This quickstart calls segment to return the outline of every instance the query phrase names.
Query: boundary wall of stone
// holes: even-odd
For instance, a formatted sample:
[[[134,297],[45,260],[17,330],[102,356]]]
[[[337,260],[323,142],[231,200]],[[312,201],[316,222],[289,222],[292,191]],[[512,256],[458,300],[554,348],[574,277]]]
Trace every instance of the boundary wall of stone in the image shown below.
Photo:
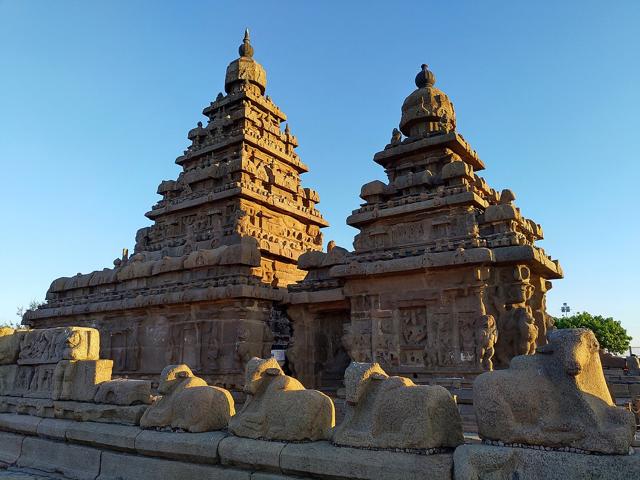
[[[202,433],[181,433],[146,430],[132,426],[42,418],[26,415],[0,414],[0,465],[22,471],[45,472],[76,480],[185,480],[189,479],[262,480],[322,479],[329,480],[357,479],[362,480],[477,480],[484,478],[516,478],[526,480],[545,478],[623,480],[640,477],[640,454],[604,456],[473,444],[462,445],[453,452],[428,455],[401,452],[338,447],[326,441],[295,443],[255,440],[233,436],[221,431]]]
[[[27,415],[0,414],[0,462],[10,468],[29,469],[63,475],[67,478],[81,480],[150,480],[167,479],[284,480],[301,478],[383,480],[451,479],[453,470],[453,453],[445,453],[429,455],[400,452],[369,450],[335,446],[326,441],[303,443],[290,443],[255,440],[232,436],[222,431],[202,433],[181,433],[146,430],[133,426],[41,418]]]

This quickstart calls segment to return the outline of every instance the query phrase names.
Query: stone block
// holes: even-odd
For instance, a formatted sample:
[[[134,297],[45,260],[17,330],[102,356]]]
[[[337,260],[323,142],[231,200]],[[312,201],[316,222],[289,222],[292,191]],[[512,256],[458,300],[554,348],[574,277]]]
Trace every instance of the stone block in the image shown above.
[[[20,455],[23,441],[25,437],[24,436],[10,433],[0,432],[0,463],[8,464],[12,464],[16,462]]]
[[[109,424],[90,422],[69,422],[66,432],[66,440],[70,441],[87,444],[94,447],[105,447],[110,449],[128,451],[135,451],[135,442],[136,438],[142,431],[137,427],[113,424]]]
[[[19,366],[16,374],[13,391],[13,395],[19,395],[30,398],[35,398],[50,399],[53,391],[54,381],[55,364],[44,364],[46,365],[23,366]]]
[[[38,426],[42,420],[41,418],[32,416],[11,414],[4,413],[0,415],[0,430],[8,431],[30,435],[36,435]]]
[[[18,369],[18,365],[0,365],[0,396],[9,395],[14,395],[15,392],[14,387]]]
[[[428,455],[404,453],[400,452],[359,449],[335,446],[323,441],[310,443],[287,444],[280,454],[280,466],[283,473],[308,477],[333,478],[343,478],[365,480],[423,480],[427,478],[442,480],[452,479],[453,459],[453,454],[440,454]]]
[[[31,398],[27,398],[8,396],[4,396],[0,398],[0,412],[5,413],[10,413],[24,415],[31,415],[44,418],[54,418],[53,403],[52,399]]]
[[[253,472],[251,475],[251,480],[299,480],[301,477],[293,477],[285,475],[271,473],[259,472]]]
[[[18,466],[24,468],[31,468],[48,472],[55,472],[77,480],[94,480],[100,472],[100,462],[101,454],[100,450],[82,446],[74,445],[33,437],[26,437],[23,442],[21,454],[17,461]]]
[[[280,455],[286,444],[281,442],[256,440],[243,438],[232,436],[228,436],[220,441],[218,448],[218,454],[223,465],[235,466],[248,469],[253,469],[280,472]]]
[[[251,476],[250,472],[224,468],[219,466],[204,465],[154,458],[107,452],[103,452],[102,457],[100,474],[97,480],[120,480],[124,479],[147,480],[169,479],[176,480],[191,480],[196,479],[219,480],[250,480]]]
[[[113,364],[113,360],[64,360],[57,363],[54,373],[54,382],[51,397],[55,400],[65,400],[85,402],[89,402],[93,401],[99,384],[111,380]]]
[[[135,447],[137,452],[143,455],[160,457],[191,462],[214,464],[219,463],[219,458],[218,454],[219,444],[228,434],[221,432],[185,433],[162,432],[151,430],[144,430],[135,438]]]
[[[38,424],[37,431],[37,435],[40,437],[46,437],[64,441],[66,440],[67,429],[76,422],[74,422],[67,420],[62,420],[47,418],[43,418],[41,422]]]
[[[102,423],[108,423],[128,425],[139,425],[142,417],[148,406],[144,405],[128,406],[108,405],[66,401],[55,401],[53,404],[55,418],[86,422],[86,421]]]
[[[627,480],[640,477],[640,454],[628,455],[593,455],[522,448],[515,448],[484,445],[464,445],[457,448],[454,454],[454,464],[455,480],[506,479],[530,480],[549,479],[578,480],[586,479],[595,480]]]
[[[58,327],[54,328],[32,330],[27,332],[22,339],[17,363],[21,365],[32,365],[57,363],[62,360],[99,360],[99,333],[97,329],[80,327]]]
[[[120,405],[126,406],[130,405],[147,404],[151,404],[151,382],[146,380],[116,379],[105,381],[99,385],[94,398],[95,403],[102,403]]]
[[[19,331],[9,328],[0,328],[0,365],[7,365],[16,363],[19,355],[21,339],[25,333],[24,331]]]

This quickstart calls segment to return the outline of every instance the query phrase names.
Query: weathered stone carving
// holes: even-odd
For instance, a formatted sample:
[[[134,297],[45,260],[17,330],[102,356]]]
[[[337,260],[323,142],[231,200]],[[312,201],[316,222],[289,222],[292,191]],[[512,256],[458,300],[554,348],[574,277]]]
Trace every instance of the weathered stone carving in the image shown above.
[[[51,398],[55,400],[67,400],[89,402],[93,401],[99,384],[103,382],[111,380],[113,360],[64,360],[57,363],[53,375],[53,386]]]
[[[266,360],[254,358],[247,363],[244,390],[249,396],[240,412],[229,421],[229,431],[237,436],[272,440],[295,441],[328,439],[335,422],[335,412],[333,403],[329,397],[315,390],[305,390],[304,386],[297,380],[284,374],[277,361],[273,357]]]
[[[352,362],[345,373],[346,399],[347,403],[345,420],[335,428],[332,439],[337,444],[360,447],[415,449],[453,448],[464,442],[460,415],[454,399],[446,389],[440,386],[417,386],[410,379],[401,377],[389,377],[378,364]]]
[[[605,381],[599,357],[599,344],[591,331],[584,329],[565,329],[549,332],[549,344],[539,347],[537,355],[514,357],[509,369],[480,375],[474,383],[474,404],[480,436],[485,439],[500,441],[508,444],[517,443],[559,448],[566,447],[611,454],[627,454],[636,428],[632,413],[614,405]]]
[[[626,358],[626,367],[629,375],[636,376],[640,376],[640,359],[635,355],[631,355]]]
[[[19,351],[10,355],[17,363],[0,366],[0,412],[34,415],[42,417],[124,424],[137,424],[150,400],[151,381],[111,380],[113,361],[102,359],[76,359],[86,357],[96,357],[100,347],[98,330],[88,328],[65,327],[13,333],[20,339]],[[56,360],[55,363],[37,363]]]
[[[142,417],[140,424],[142,428],[159,428],[168,427],[185,430],[193,433],[210,431],[223,429],[227,426],[229,419],[235,412],[234,401],[230,394],[227,390],[217,387],[208,386],[204,380],[194,376],[190,368],[186,365],[170,365],[165,368],[161,375],[158,393],[163,396],[151,405]]]
[[[492,360],[494,353],[494,348],[497,338],[497,331],[494,318],[492,315],[484,315],[480,317],[480,323],[478,327],[478,337],[475,345],[476,351],[475,358],[480,362],[483,369],[487,371],[493,370]]]
[[[21,365],[27,365],[57,363],[62,360],[99,360],[99,334],[97,330],[89,328],[73,327],[60,327],[28,331],[22,338],[19,357],[17,363]]]
[[[146,380],[115,379],[105,381],[99,384],[94,399],[95,403],[102,403],[127,406],[132,405],[151,404],[151,382]]]

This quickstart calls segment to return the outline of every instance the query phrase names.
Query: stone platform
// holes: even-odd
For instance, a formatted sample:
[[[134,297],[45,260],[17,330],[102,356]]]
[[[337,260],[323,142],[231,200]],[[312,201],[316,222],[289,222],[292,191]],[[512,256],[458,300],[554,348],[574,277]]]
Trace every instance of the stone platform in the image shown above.
[[[8,475],[17,475],[21,472],[42,472],[42,476],[57,476],[77,480],[111,480],[202,479],[281,480],[306,478],[375,480],[452,479],[453,455],[449,453],[430,455],[339,447],[324,441],[304,443],[289,443],[254,440],[230,436],[225,432],[213,432],[198,434],[152,431],[130,426],[40,418],[26,415],[0,414],[0,464],[19,470]]]
[[[593,480],[628,480],[640,478],[640,454],[622,455],[593,455],[534,449],[482,445],[464,445],[457,448],[454,454],[454,480],[478,480],[482,479],[505,480],[517,479],[522,480],[557,479],[570,480],[588,479]]]

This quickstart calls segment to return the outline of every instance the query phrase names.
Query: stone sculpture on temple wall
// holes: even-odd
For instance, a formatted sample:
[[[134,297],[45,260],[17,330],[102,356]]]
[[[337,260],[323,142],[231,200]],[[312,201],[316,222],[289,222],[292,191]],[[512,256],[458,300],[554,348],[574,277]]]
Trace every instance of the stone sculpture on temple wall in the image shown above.
[[[316,358],[324,355],[312,341],[328,323],[325,319],[332,311],[337,328],[344,329],[343,341],[351,359],[360,362],[379,362],[387,371],[405,375],[477,374],[495,367],[504,369],[514,356],[534,353],[536,346],[544,345],[553,320],[546,312],[545,294],[551,287],[550,279],[562,278],[561,268],[534,243],[542,238],[542,227],[522,215],[511,190],[495,191],[476,173],[485,166],[476,153],[456,130],[455,110],[447,95],[436,87],[434,74],[424,65],[416,77],[416,89],[404,101],[399,128],[394,129],[390,143],[373,160],[384,168],[389,181],[376,180],[362,186],[360,197],[365,201],[346,221],[360,231],[354,238],[354,251],[333,259],[330,252],[301,255],[299,266],[308,272],[305,279],[289,287],[291,302],[295,307],[290,310],[295,346]],[[321,383],[321,370],[311,380],[311,386]],[[298,339],[296,326],[303,323],[304,334]]]

